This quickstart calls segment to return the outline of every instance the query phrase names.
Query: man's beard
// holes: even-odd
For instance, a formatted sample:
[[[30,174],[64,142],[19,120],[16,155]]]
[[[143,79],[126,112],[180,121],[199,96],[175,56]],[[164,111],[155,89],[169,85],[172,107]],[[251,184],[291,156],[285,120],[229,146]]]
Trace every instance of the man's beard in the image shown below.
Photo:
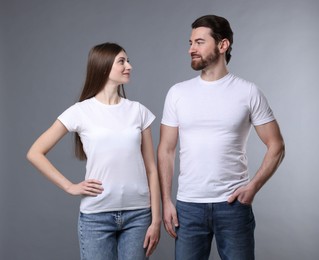
[[[213,53],[211,54],[206,58],[204,59],[201,55],[199,61],[195,60],[192,60],[191,65],[192,68],[197,71],[205,69],[208,66],[214,63],[218,60],[219,56],[219,51],[217,47],[216,47]]]

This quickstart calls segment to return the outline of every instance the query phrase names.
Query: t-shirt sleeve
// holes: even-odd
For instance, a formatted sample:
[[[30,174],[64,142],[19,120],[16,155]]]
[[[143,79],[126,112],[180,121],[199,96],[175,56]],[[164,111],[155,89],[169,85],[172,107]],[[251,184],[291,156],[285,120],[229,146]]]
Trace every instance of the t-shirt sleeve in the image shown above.
[[[74,105],[65,110],[57,119],[66,127],[69,132],[78,132],[80,125],[80,120],[79,109],[76,103]]]
[[[151,124],[155,119],[155,115],[147,108],[144,105],[140,104],[141,123],[141,128],[142,132],[144,130],[151,125]]]
[[[250,109],[251,110],[250,117],[251,123],[255,126],[261,125],[272,121],[275,120],[272,109],[270,107],[266,98],[262,92],[257,86],[253,85],[252,86],[251,90]]]
[[[174,93],[174,87],[172,87],[167,93],[164,105],[163,114],[161,122],[162,124],[173,127],[178,127],[179,125],[176,108],[176,96]]]

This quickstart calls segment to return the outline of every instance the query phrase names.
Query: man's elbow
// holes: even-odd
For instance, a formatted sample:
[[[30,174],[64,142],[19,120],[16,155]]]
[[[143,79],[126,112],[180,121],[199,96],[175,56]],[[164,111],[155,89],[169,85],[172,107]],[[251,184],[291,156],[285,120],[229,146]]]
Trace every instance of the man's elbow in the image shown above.
[[[174,157],[176,149],[175,147],[173,148],[166,145],[163,145],[159,144],[157,151],[157,156],[159,160],[164,159],[164,160],[169,157]]]
[[[275,153],[279,158],[279,162],[280,162],[284,159],[285,155],[285,144],[283,140],[280,141],[275,143],[277,144],[273,145],[275,146]]]
[[[280,150],[281,148],[281,162],[285,157],[285,150],[286,152],[285,148],[285,144],[283,140],[282,142]]]

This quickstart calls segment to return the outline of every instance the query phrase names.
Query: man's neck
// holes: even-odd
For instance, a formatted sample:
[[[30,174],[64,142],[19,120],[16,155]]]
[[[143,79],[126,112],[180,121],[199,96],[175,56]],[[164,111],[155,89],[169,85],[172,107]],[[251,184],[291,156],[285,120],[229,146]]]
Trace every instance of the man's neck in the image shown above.
[[[222,78],[229,73],[226,66],[221,66],[223,67],[206,68],[201,71],[201,78],[206,81],[214,81],[218,80]]]
[[[220,79],[229,73],[228,72],[227,66],[225,60],[225,59],[223,56],[219,56],[221,57],[215,62],[209,65],[201,71],[201,78],[206,81],[215,81]]]

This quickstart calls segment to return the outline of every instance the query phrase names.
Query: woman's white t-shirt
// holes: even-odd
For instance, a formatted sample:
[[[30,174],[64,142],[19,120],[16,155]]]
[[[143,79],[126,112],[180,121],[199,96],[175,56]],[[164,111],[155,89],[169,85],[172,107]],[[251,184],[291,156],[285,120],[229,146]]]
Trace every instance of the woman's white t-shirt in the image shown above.
[[[147,128],[153,121],[155,117],[146,107],[137,102],[122,98],[118,104],[114,105],[105,105],[94,97],[75,104],[62,113],[58,118],[69,131],[78,133],[83,144],[83,148],[87,157],[85,179],[96,179],[101,181],[104,189],[103,193],[95,197],[89,196],[83,196],[81,200],[80,211],[84,213],[93,213],[113,211],[138,209],[150,207],[150,197],[145,167],[141,151],[141,132]]]

